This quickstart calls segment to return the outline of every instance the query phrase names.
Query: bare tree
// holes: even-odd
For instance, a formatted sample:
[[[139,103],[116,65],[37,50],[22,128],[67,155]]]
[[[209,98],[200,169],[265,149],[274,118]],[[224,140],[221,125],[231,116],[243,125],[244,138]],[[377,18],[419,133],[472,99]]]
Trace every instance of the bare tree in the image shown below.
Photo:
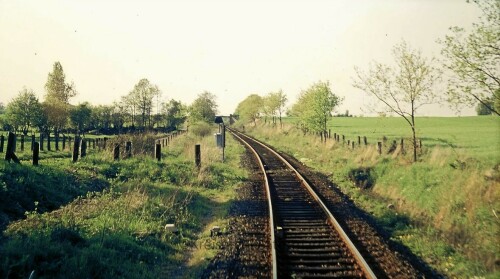
[[[432,66],[433,58],[430,62],[422,56],[421,52],[410,48],[405,41],[403,41],[393,47],[393,55],[396,63],[394,67],[375,62],[366,73],[355,67],[357,77],[354,81],[353,86],[366,92],[374,96],[385,106],[387,110],[400,116],[411,126],[413,146],[413,160],[417,162],[417,151],[416,128],[415,116],[418,109],[424,105],[434,103],[438,101],[438,95],[433,89],[434,85],[441,77],[441,70]]]

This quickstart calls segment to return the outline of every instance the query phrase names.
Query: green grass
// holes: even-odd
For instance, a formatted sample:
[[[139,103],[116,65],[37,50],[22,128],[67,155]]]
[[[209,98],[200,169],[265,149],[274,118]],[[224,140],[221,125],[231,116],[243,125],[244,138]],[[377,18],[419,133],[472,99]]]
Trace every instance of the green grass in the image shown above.
[[[252,123],[245,125],[246,131],[297,158],[309,166],[326,174],[359,206],[374,216],[380,225],[392,235],[392,239],[405,245],[433,267],[450,277],[464,277],[483,276],[489,278],[498,278],[497,261],[500,250],[498,239],[500,229],[498,216],[500,208],[500,148],[500,119],[492,117],[435,118],[417,118],[419,133],[424,145],[417,163],[412,163],[411,153],[401,154],[399,150],[387,155],[388,144],[384,145],[384,154],[379,155],[373,143],[387,136],[389,144],[393,139],[410,136],[410,128],[399,118],[334,118],[328,123],[332,133],[345,134],[347,139],[358,141],[356,136],[367,136],[370,145],[352,148],[332,140],[322,144],[319,137],[312,135],[304,136],[301,131],[293,127],[294,119],[287,119],[288,125],[282,130],[260,123],[255,128]],[[358,188],[350,177],[355,172],[359,178],[367,174],[358,170],[369,170],[369,177],[373,184],[372,188],[365,190]]]
[[[237,186],[246,176],[246,171],[239,169],[239,157],[244,149],[228,138],[226,163],[219,162],[219,151],[214,146],[212,137],[198,138],[190,135],[175,138],[171,146],[163,152],[164,158],[160,163],[147,156],[136,156],[129,160],[112,161],[110,152],[102,153],[94,152],[77,163],[71,163],[69,158],[59,158],[60,152],[47,152],[47,157],[40,161],[41,166],[35,167],[24,161],[19,165],[0,162],[0,181],[3,181],[2,196],[8,193],[13,201],[23,197],[15,191],[26,191],[35,193],[26,198],[25,219],[9,223],[0,241],[0,278],[27,278],[34,269],[37,278],[148,278],[197,277],[218,249],[217,243],[210,239],[208,232],[212,224],[224,226],[228,208]],[[194,145],[197,141],[202,144],[202,166],[199,171],[194,165]],[[168,232],[164,226],[174,222],[179,233]],[[2,208],[2,213],[9,215],[8,208]],[[96,185],[103,186],[95,190]]]

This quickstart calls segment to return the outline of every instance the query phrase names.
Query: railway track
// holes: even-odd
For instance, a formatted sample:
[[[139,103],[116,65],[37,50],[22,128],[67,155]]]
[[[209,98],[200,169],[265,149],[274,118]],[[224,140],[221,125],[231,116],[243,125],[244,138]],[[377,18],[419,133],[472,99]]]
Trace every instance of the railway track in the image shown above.
[[[265,174],[265,181],[270,215],[271,239],[273,278],[376,278],[373,272],[339,224],[325,205],[303,177],[280,155],[261,143],[233,129],[228,129],[231,133],[249,147],[259,160],[261,168]]]

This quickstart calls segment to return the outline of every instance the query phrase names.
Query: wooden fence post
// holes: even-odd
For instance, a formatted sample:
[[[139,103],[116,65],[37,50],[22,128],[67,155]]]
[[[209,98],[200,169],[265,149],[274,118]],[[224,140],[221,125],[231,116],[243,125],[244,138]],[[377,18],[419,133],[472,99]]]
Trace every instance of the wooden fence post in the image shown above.
[[[59,132],[55,134],[55,150],[58,151],[59,151]]]
[[[107,137],[104,137],[103,144],[103,149],[106,149]]]
[[[9,161],[9,163],[12,159],[15,163],[21,163],[15,154],[15,134],[11,132],[9,132],[8,136],[6,152],[5,160]]]
[[[93,139],[92,142],[92,146],[94,147],[92,147],[95,151],[96,145],[96,139]]]
[[[43,151],[44,149],[44,140],[43,133],[40,133],[39,141],[40,145],[40,150]]]
[[[127,141],[126,144],[126,156],[127,158],[131,158],[132,156],[132,143],[129,141]]]
[[[24,151],[25,139],[25,137],[23,133],[21,136],[21,151]]]
[[[73,162],[77,162],[79,154],[80,141],[78,137],[75,137],[74,140],[73,151],[73,155],[72,160]]]
[[[377,144],[378,148],[377,147],[379,155],[382,154],[382,142],[378,142]]]
[[[86,139],[82,139],[81,142],[81,158],[87,157],[86,156],[87,147],[87,143]]]
[[[32,134],[31,139],[31,151],[33,151],[34,147],[35,140],[35,136],[36,135]]]
[[[113,151],[113,157],[115,161],[119,160],[120,150],[120,145],[117,143],[115,143]]]
[[[200,168],[201,166],[201,153],[200,144],[196,144],[195,147],[195,164],[197,168]]]
[[[50,132],[49,135],[47,137],[47,150],[50,151],[51,151],[51,147],[50,136]]]
[[[400,142],[400,147],[402,155],[403,154],[405,154],[404,143],[404,139],[402,138]]]
[[[366,146],[368,144],[366,136],[363,137],[364,145]]]
[[[361,136],[358,136],[358,144],[360,147],[361,143]]]
[[[40,144],[38,142],[34,142],[33,145],[33,154],[32,161],[33,165],[38,165],[39,159],[39,154]]]
[[[356,148],[355,147],[355,142],[353,141],[351,142],[352,146],[352,149]]]
[[[155,158],[159,161],[161,161],[161,144],[159,143],[158,142],[155,146]]]
[[[5,139],[4,135],[0,135],[0,153],[3,153],[4,151],[4,143]]]
[[[331,136],[331,129],[329,129],[328,132],[328,137],[330,140]]]
[[[67,136],[63,135],[62,146],[62,147],[63,152],[66,148],[66,137]]]

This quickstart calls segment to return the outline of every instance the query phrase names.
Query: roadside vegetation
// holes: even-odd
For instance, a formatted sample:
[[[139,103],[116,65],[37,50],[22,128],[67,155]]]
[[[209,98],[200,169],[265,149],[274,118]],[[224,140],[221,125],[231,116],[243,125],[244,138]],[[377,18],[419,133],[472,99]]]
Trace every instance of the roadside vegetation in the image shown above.
[[[329,176],[333,182],[359,206],[374,216],[379,224],[391,235],[391,239],[405,245],[434,268],[450,277],[464,277],[483,276],[490,278],[498,278],[498,256],[500,249],[498,242],[500,198],[500,149],[498,143],[499,128],[497,116],[484,117],[448,118],[417,118],[420,124],[419,134],[425,135],[418,161],[413,163],[412,152],[403,153],[399,148],[388,153],[391,141],[409,137],[404,119],[398,118],[333,118],[327,123],[333,138],[323,142],[317,134],[304,135],[300,128],[300,122],[287,118],[283,130],[257,121],[257,126],[244,125],[247,132],[277,148],[292,155],[305,164]],[[357,145],[357,135],[367,136],[369,145]],[[334,133],[345,135],[346,143],[333,141]],[[384,141],[383,154],[379,156],[375,142]],[[355,148],[347,147],[347,140],[355,141]],[[408,150],[412,150],[409,142]]]
[[[77,163],[72,163],[68,153],[52,151],[41,162],[41,166],[35,167],[22,160],[20,165],[0,161],[1,213],[3,219],[10,219],[0,240],[0,278],[28,278],[32,271],[37,278],[165,278],[180,277],[197,278],[218,248],[217,240],[210,237],[210,228],[216,224],[224,231],[228,207],[238,183],[246,178],[246,172],[238,167],[243,148],[228,137],[225,162],[221,163],[220,152],[211,138],[190,133],[175,138],[169,147],[164,150],[162,162],[158,162],[150,156],[138,155],[130,159],[113,161],[110,153],[93,151]],[[194,143],[202,144],[202,167],[198,170],[194,163]],[[175,232],[171,231],[166,224],[175,224]]]

